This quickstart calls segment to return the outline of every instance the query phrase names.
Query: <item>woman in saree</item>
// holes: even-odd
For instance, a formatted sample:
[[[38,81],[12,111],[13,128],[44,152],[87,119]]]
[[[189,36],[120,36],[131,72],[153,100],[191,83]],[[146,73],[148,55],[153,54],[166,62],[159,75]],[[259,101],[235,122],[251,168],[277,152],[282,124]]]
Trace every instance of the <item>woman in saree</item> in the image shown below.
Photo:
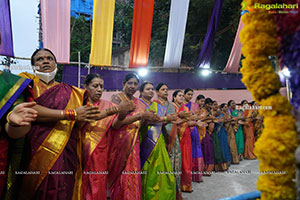
[[[152,82],[144,82],[140,87],[140,92],[141,96],[139,100],[146,105],[146,110],[154,112],[161,118],[160,122],[152,125],[147,124],[143,124],[140,129],[140,149],[141,167],[143,172],[146,172],[141,175],[142,185],[142,199],[176,199],[176,185],[171,162],[169,158],[163,134],[162,133],[162,126],[172,121],[176,121],[177,117],[178,116],[174,113],[166,116],[166,108],[155,102],[151,101],[154,95],[154,88]]]
[[[227,103],[227,105],[223,107],[222,112],[227,120],[224,122],[224,126],[227,133],[228,141],[229,146],[231,155],[231,164],[239,164],[239,162],[240,160],[238,155],[236,142],[235,133],[234,127],[236,123],[236,121],[232,119],[232,116],[230,111],[229,110],[229,106]]]
[[[0,97],[1,101],[0,106],[0,171],[5,173],[0,173],[0,199],[1,195],[4,200],[4,197],[3,191],[5,187],[5,183],[7,176],[7,166],[10,153],[14,149],[8,148],[12,145],[8,142],[12,140],[8,138],[13,138],[26,134],[30,130],[31,126],[31,122],[35,120],[37,115],[37,112],[31,108],[37,103],[32,102],[30,103],[21,103],[25,100],[23,94],[31,81],[32,80],[25,79],[7,72],[0,71]]]
[[[231,120],[230,116],[226,114],[228,107],[226,103],[224,103],[220,105],[220,115],[216,118],[218,118],[218,122],[216,124],[216,128],[219,130],[217,130],[221,146],[223,155],[225,162],[227,162],[228,167],[230,166],[232,159],[230,148],[228,142],[228,134],[226,131],[225,127],[225,123],[230,122]]]
[[[56,71],[56,60],[54,55],[50,50],[40,49],[33,53],[31,60],[32,64],[35,68],[36,76],[31,75],[33,82],[31,99],[38,103],[33,108],[38,111],[38,122],[32,123],[31,129],[25,139],[27,144],[25,145],[27,152],[26,154],[27,158],[23,161],[26,171],[39,172],[35,174],[25,174],[22,178],[21,199],[71,199],[73,195],[73,191],[75,180],[75,173],[79,164],[77,148],[78,136],[73,128],[76,121],[80,121],[86,119],[86,110],[92,109],[96,109],[98,114],[98,108],[93,106],[89,107],[82,107],[84,91],[78,88],[62,83],[56,83],[54,79]]]
[[[255,139],[254,135],[253,116],[253,110],[248,109],[244,109],[244,110],[243,114],[246,119],[245,118],[245,123],[243,126],[243,131],[245,139],[244,144],[245,145],[244,152],[244,159],[256,159],[256,157],[254,154],[254,147]],[[245,108],[249,107],[248,101],[244,100],[241,102],[241,105]]]
[[[241,160],[243,159],[244,147],[244,136],[241,124],[244,123],[241,121],[245,118],[243,116],[242,118],[241,111],[236,110],[236,106],[235,101],[231,100],[228,102],[229,112],[232,116],[234,120],[233,125],[234,123],[234,129],[236,142],[238,157],[239,155],[239,160]]]
[[[181,190],[184,192],[192,192],[192,146],[191,141],[190,130],[189,125],[191,126],[195,126],[196,124],[188,124],[189,120],[188,122],[184,121],[181,122],[183,123],[177,123],[177,128],[180,144],[182,159],[182,164],[181,185]],[[183,104],[184,99],[183,95],[183,91],[177,90],[173,93],[173,104],[175,108],[175,112],[179,114],[180,112],[185,111],[183,112],[188,112],[188,108]]]
[[[182,198],[180,181],[181,179],[181,154],[179,138],[177,130],[177,125],[174,123],[167,123],[163,128],[163,133],[165,137],[165,140],[167,149],[172,166],[173,171],[174,173],[176,184],[176,198],[177,200],[181,200]],[[175,109],[174,105],[170,102],[168,100],[168,86],[164,83],[159,83],[156,87],[157,97],[159,97],[155,100],[153,100],[153,101],[163,106],[167,109],[167,114],[173,114],[175,113]]]
[[[79,138],[81,146],[82,146],[80,158],[82,165],[82,171],[78,170],[76,174],[76,181],[75,185],[80,187],[72,192],[76,194],[78,199],[106,199],[107,184],[106,183],[108,170],[107,165],[107,156],[108,152],[107,135],[109,129],[116,115],[123,117],[135,109],[135,105],[130,102],[124,102],[116,106],[112,103],[101,98],[104,87],[104,82],[102,78],[99,74],[90,74],[85,78],[84,86],[87,92],[87,98],[84,103],[88,105],[97,106],[101,111],[95,120],[95,121],[84,124],[79,133]],[[80,174],[82,174],[82,179],[80,179]],[[98,161],[102,159],[102,163]]]
[[[108,156],[108,169],[109,173],[108,180],[108,186],[110,190],[110,199],[126,199],[130,200],[141,199],[142,192],[141,181],[140,149],[139,134],[139,130],[142,120],[150,122],[155,122],[160,120],[160,117],[149,111],[145,111],[146,107],[141,101],[133,96],[137,90],[139,81],[138,75],[131,73],[126,75],[123,81],[123,91],[112,96],[112,102],[118,105],[124,101],[131,101],[136,105],[136,109],[128,115],[124,119],[120,116],[114,120],[111,131],[108,136],[109,151]]]
[[[204,167],[204,163],[202,151],[201,146],[200,137],[199,135],[197,126],[189,128],[191,129],[192,153],[192,159],[193,165],[192,172],[193,170],[192,179],[195,182],[202,182],[202,174]],[[193,90],[190,88],[186,88],[184,91],[184,105],[188,107],[190,112],[192,112],[192,114],[197,115],[200,111],[198,104],[197,104],[191,101],[193,97]]]
[[[255,141],[257,141],[257,140],[260,136],[262,132],[263,128],[263,116],[259,114],[258,110],[254,110],[253,114],[254,120],[253,122],[254,126],[254,131]],[[252,102],[252,106],[259,106],[256,102]]]
[[[202,175],[210,176],[214,168],[214,153],[213,142],[211,136],[213,132],[214,125],[212,121],[216,117],[213,117],[211,111],[212,99],[208,98],[206,98],[204,103],[204,107],[200,110],[201,114],[206,116],[206,121],[204,122],[208,123],[208,126],[205,131],[205,135],[202,139],[201,142],[202,152],[203,150],[204,162],[205,165],[204,170],[204,174]]]
[[[220,112],[218,109],[218,105],[216,101],[213,101],[212,105],[212,109],[211,111],[213,116],[217,118],[214,121],[213,119],[214,124],[214,128],[213,132],[211,136],[213,142],[214,150],[214,164],[215,162],[214,170],[218,172],[219,171],[224,171],[228,170],[228,168],[227,161],[225,160],[219,136],[220,128],[221,130],[221,125],[217,123],[220,121]],[[227,138],[226,139],[227,141]]]

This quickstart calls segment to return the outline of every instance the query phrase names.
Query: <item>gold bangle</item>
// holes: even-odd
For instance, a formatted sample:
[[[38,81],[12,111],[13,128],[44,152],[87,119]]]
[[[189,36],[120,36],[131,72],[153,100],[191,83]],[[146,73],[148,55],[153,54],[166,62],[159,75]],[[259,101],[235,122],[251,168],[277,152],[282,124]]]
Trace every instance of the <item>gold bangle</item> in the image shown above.
[[[74,120],[77,120],[78,119],[78,115],[75,109],[73,110],[74,112]]]
[[[65,119],[64,110],[61,110],[61,117],[63,121]]]
[[[9,117],[13,111],[10,111],[7,115],[6,119],[7,123],[11,123],[9,119]]]
[[[12,127],[20,127],[20,125],[14,124],[9,120],[9,116],[11,115],[13,111],[11,111],[7,114],[6,121],[7,119],[7,124]]]

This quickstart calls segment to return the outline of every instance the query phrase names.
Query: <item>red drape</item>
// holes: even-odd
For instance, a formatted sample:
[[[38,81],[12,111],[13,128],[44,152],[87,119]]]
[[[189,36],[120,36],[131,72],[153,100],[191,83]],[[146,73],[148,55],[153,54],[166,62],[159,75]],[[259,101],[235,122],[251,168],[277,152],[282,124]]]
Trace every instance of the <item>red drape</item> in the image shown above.
[[[135,3],[134,8],[134,12],[132,30],[131,45],[130,54],[129,67],[132,68],[142,67],[146,67],[148,63],[149,52],[150,46],[151,34],[153,14],[154,6],[154,0],[136,0]]]

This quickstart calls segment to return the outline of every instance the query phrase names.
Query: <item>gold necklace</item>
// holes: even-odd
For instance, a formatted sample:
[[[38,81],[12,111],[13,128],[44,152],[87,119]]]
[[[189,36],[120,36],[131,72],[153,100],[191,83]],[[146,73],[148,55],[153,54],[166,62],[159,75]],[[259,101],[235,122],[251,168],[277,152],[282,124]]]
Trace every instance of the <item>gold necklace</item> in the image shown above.
[[[142,100],[148,105],[152,102],[145,99],[146,98],[141,97]]]

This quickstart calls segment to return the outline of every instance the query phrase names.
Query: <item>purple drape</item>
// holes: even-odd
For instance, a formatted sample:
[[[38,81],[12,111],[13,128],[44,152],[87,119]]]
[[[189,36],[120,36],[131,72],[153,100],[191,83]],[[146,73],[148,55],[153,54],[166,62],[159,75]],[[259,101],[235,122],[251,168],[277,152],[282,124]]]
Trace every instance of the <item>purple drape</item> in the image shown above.
[[[241,74],[223,74],[219,73],[213,74],[207,77],[198,76],[196,73],[188,72],[183,73],[159,72],[152,72],[144,77],[140,77],[142,83],[144,80],[151,81],[155,85],[163,81],[165,83],[169,86],[169,89],[184,89],[188,87],[196,89],[207,88],[221,88],[244,89],[245,87],[241,81]],[[103,77],[105,85],[105,89],[110,90],[122,90],[122,82],[125,75],[132,71],[103,70],[99,68],[93,67],[90,69],[90,73],[99,73]],[[78,66],[73,66],[65,65],[64,67],[62,81],[63,82],[76,86],[77,86],[78,82]],[[85,77],[88,73],[88,68],[81,68],[81,85],[84,81]]]
[[[213,11],[210,22],[205,38],[200,54],[197,61],[197,68],[202,67],[206,64],[209,64],[212,54],[214,40],[217,30],[220,19],[223,2],[225,0],[216,0],[215,2]]]
[[[12,30],[11,26],[10,7],[9,0],[1,0],[0,3],[0,47],[0,55],[10,56],[12,57],[14,56],[13,49]]]

